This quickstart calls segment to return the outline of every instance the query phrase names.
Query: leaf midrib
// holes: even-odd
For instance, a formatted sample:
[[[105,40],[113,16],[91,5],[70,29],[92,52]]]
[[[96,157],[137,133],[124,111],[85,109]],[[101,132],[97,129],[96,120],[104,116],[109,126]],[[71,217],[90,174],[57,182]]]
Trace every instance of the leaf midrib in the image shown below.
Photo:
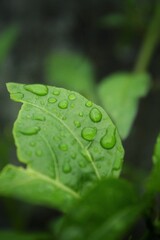
[[[89,159],[93,168],[98,179],[100,180],[101,178],[97,168],[89,152],[83,145],[72,131],[63,121],[54,114],[43,108],[39,106],[29,102],[25,101],[21,101],[22,103],[27,104],[28,104],[41,110],[45,112],[49,115],[58,120],[70,133],[76,140],[78,144],[79,144],[83,151],[85,149],[86,152],[88,157],[87,159]]]

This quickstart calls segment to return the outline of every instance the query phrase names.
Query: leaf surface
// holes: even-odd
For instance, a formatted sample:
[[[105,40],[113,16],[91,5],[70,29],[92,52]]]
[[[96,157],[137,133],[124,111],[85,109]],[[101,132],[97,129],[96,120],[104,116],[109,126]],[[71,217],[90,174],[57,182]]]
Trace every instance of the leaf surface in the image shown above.
[[[3,170],[0,176],[0,194],[19,197],[32,202],[43,203],[57,207],[60,209],[65,210],[84,194],[97,181],[110,176],[118,176],[121,169],[124,153],[119,136],[115,127],[106,113],[103,109],[84,98],[80,94],[63,89],[37,84],[29,85],[9,83],[7,87],[13,100],[24,103],[15,122],[13,131],[19,160],[26,165],[26,169],[8,166]]]
[[[100,83],[98,91],[99,97],[102,103],[102,104],[109,114],[116,125],[120,134],[120,135],[124,140],[128,135],[129,133],[134,120],[137,113],[138,107],[138,102],[140,98],[141,97],[145,96],[149,90],[150,84],[150,78],[148,74],[135,74],[123,73],[119,73],[110,76],[106,78]]]
[[[69,52],[64,52],[60,51],[62,52],[56,52],[48,57],[47,61],[46,62],[46,79],[48,79],[49,83],[53,84],[57,86],[66,88],[72,90],[76,91],[89,98],[93,100],[94,98],[93,94],[94,84],[94,75],[93,68],[89,60],[82,56],[77,53]]]
[[[77,204],[63,219],[59,224],[58,228],[60,229],[56,228],[56,233],[59,240],[72,240],[76,239],[80,240],[85,239],[91,240],[106,239],[113,240],[122,239],[125,235],[129,229],[134,223],[140,215],[143,210],[142,204],[138,201],[136,192],[132,185],[125,181],[120,179],[108,179],[100,183],[86,195],[84,199]]]

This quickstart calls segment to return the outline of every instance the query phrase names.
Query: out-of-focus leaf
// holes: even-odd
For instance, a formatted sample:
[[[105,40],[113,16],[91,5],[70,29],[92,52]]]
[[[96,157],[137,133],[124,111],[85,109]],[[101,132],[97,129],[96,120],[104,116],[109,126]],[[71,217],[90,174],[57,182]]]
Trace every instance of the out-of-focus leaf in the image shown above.
[[[109,14],[105,16],[102,17],[99,22],[99,25],[103,27],[121,27],[126,24],[126,16],[122,14],[118,13],[112,13],[114,14]]]
[[[47,235],[49,234],[41,233],[31,233],[33,234],[25,233],[14,232],[8,231],[0,231],[0,239],[3,240],[51,240],[51,238]]]
[[[2,33],[0,33],[0,64],[4,61],[9,52],[13,46],[13,44],[14,44],[18,34],[19,30],[20,29],[16,26],[14,25],[9,27]]]
[[[154,192],[160,192],[160,135],[159,135],[156,142],[153,155],[153,160],[154,166],[150,176],[147,182],[147,186],[149,191]]]
[[[68,90],[39,84],[23,85],[25,84],[8,83],[7,87],[11,97],[15,101],[23,103],[17,119],[15,123],[13,132],[18,152],[18,156],[20,161],[27,165],[26,169],[9,165],[2,170],[0,177],[0,194],[6,196],[16,196],[27,201],[53,206],[65,211],[76,201],[78,201],[85,192],[98,181],[110,176],[118,176],[121,170],[124,152],[120,138],[115,127],[105,111],[100,107],[85,98],[79,94]]]
[[[67,88],[67,89],[76,91],[80,93],[84,96],[89,98],[90,99],[94,100],[94,74],[92,65],[87,58],[83,57],[83,56],[76,53],[70,52],[55,52],[55,53],[49,56],[46,62],[46,78],[49,83],[53,85],[53,84],[57,86]]]
[[[100,83],[98,91],[99,97],[101,101],[103,106],[107,111],[111,117],[117,127],[121,137],[124,139],[128,136],[129,133],[134,120],[137,113],[139,100],[140,98],[145,96],[148,92],[150,87],[150,76],[145,73],[141,74],[129,73],[118,73],[110,76],[106,78]]]
[[[113,240],[122,239],[122,236],[124,236],[132,225],[137,219],[143,210],[142,204],[138,201],[137,194],[135,190],[132,185],[125,181],[120,179],[108,179],[98,184],[94,189],[88,193],[86,197],[75,206],[67,215],[62,222],[59,222],[59,227],[56,226],[56,234],[59,240],[80,240],[84,239],[91,240],[97,240],[106,239]]]

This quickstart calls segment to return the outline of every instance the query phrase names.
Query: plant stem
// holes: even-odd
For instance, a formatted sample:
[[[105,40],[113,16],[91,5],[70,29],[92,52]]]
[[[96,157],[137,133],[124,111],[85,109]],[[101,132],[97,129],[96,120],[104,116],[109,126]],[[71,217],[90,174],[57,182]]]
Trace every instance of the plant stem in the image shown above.
[[[136,63],[135,70],[137,72],[143,72],[147,70],[149,64],[154,51],[159,39],[160,35],[160,1],[158,0],[155,8],[155,13],[152,20],[149,25],[148,28],[148,32],[147,30],[146,36],[139,54],[138,59]]]

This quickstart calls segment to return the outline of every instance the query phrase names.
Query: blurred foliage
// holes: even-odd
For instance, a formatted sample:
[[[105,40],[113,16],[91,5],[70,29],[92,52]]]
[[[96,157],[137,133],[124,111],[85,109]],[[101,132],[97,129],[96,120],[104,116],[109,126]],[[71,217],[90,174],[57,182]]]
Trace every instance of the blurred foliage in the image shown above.
[[[118,73],[110,76],[104,79],[100,84],[98,88],[99,97],[102,103],[106,110],[110,115],[112,119],[116,125],[120,134],[121,138],[124,139],[128,136],[130,131],[138,109],[138,105],[140,97],[144,97],[148,93],[150,86],[150,77],[148,74],[122,73]]]
[[[19,31],[19,27],[15,25],[14,25],[12,26],[11,26],[4,30],[0,35],[0,63],[1,65],[9,53],[11,49],[16,41]]]
[[[85,57],[80,54],[72,52],[66,52],[60,51],[54,53],[48,57],[45,67],[46,71],[46,76],[47,82],[53,85],[66,88],[70,90],[74,90],[89,98],[90,99],[94,99],[94,92],[93,94],[94,86],[94,72],[93,67],[89,60]]]

